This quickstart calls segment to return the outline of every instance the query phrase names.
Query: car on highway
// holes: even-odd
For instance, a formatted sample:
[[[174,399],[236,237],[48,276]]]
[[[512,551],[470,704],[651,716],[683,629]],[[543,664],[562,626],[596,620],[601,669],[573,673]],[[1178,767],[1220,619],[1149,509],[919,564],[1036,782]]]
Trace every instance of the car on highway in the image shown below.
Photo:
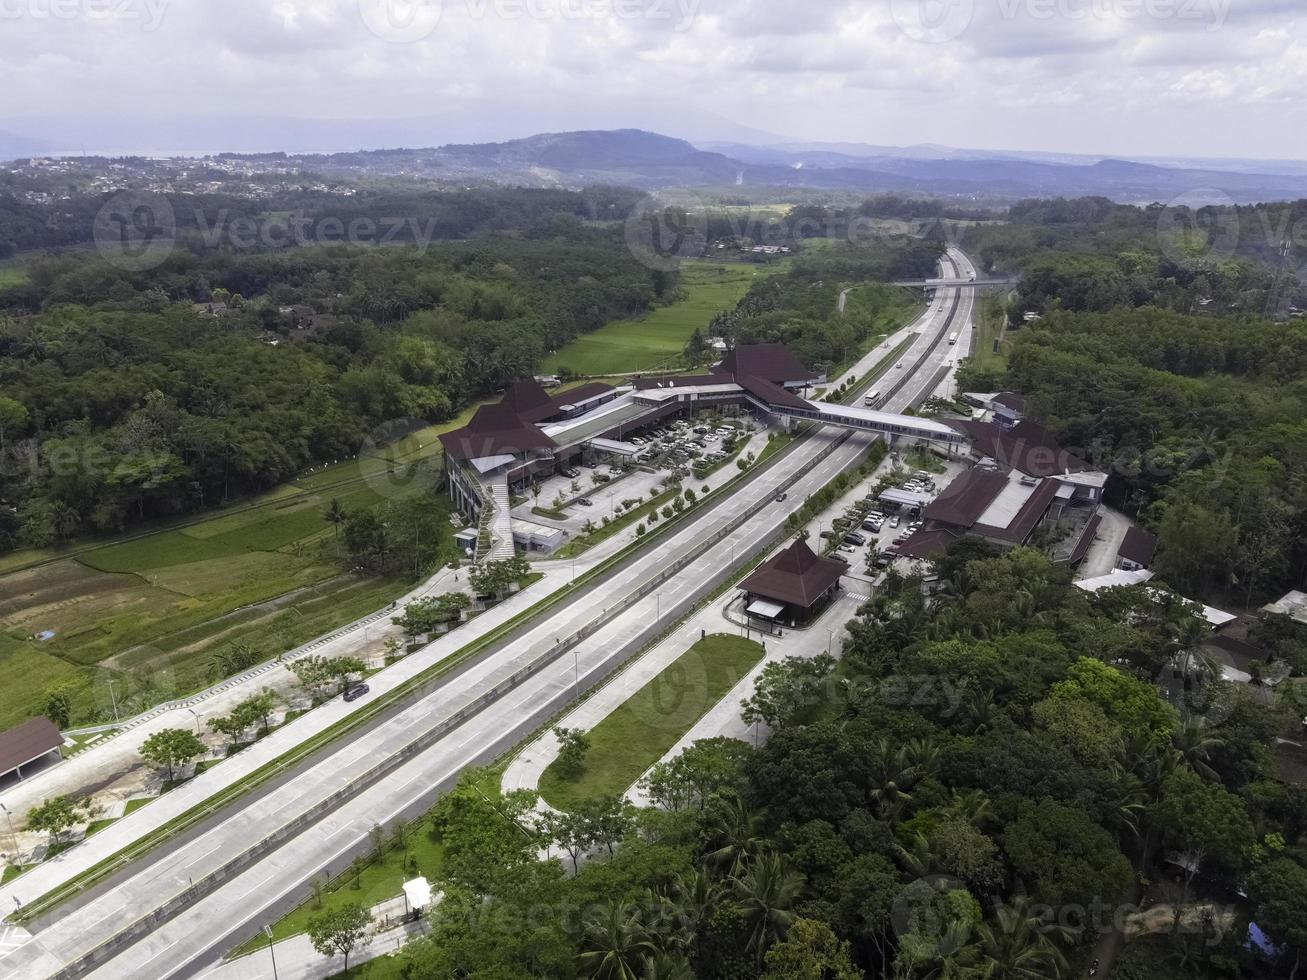
[[[775,495],[775,502],[784,502],[787,498],[787,493],[782,492]]]
[[[578,499],[577,503],[582,506],[589,507],[593,506],[593,501],[587,497],[583,497]]]
[[[362,697],[370,692],[369,686],[365,684],[357,684],[347,689],[342,698],[349,703]]]

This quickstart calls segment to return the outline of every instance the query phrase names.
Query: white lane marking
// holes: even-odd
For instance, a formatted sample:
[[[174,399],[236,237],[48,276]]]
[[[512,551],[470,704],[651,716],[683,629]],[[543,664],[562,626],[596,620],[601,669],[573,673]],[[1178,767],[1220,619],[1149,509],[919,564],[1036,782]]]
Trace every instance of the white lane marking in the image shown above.
[[[142,963],[138,969],[140,969],[170,950],[178,944],[181,940],[175,940]]]

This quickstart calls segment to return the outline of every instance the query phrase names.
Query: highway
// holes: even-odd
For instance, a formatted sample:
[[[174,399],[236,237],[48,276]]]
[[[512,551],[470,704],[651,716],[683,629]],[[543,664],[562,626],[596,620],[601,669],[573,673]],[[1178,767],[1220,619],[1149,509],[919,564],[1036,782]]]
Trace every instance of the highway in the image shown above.
[[[768,543],[801,502],[869,449],[873,436],[821,431],[804,440],[746,486],[644,552],[642,556],[584,594],[543,615],[528,635],[440,684],[432,693],[380,722],[353,741],[344,741],[266,791],[231,807],[201,832],[143,859],[76,907],[68,906],[35,926],[34,937],[0,960],[0,977],[92,976],[101,978],[198,976],[237,941],[302,899],[309,877],[325,869],[338,872],[360,850],[369,827],[422,811],[466,766],[487,763],[530,734],[581,691],[591,687],[701,599],[728,570]],[[942,289],[915,328],[921,334],[903,357],[906,377],[887,408],[901,411],[917,398],[953,352],[941,338],[971,317],[971,290]],[[142,938],[89,962],[86,957],[139,924]],[[349,784],[379,763],[385,768],[361,793]],[[953,251],[959,277],[973,271],[963,255]],[[245,854],[244,868],[223,870]],[[579,634],[585,638],[569,649],[568,639]],[[716,531],[740,525],[714,541]],[[773,500],[784,489],[786,502]]]

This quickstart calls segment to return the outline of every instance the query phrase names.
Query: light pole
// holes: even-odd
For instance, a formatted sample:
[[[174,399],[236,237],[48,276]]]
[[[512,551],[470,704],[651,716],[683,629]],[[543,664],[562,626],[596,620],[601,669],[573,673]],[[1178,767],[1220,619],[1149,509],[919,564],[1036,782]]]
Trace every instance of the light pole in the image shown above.
[[[272,960],[274,976],[274,980],[278,980],[277,970],[275,956],[275,949],[273,941],[273,932],[270,926],[264,924],[263,931],[269,942],[269,949]]]
[[[660,624],[661,619],[660,606],[660,601],[661,595],[660,592],[656,594],[656,625]]]
[[[116,703],[116,698],[114,690],[114,679],[110,678],[107,683],[109,688],[114,714],[116,724],[120,723],[118,711]]]
[[[830,655],[833,642],[833,630],[829,628],[825,628],[828,633],[828,641],[827,654]]]
[[[201,736],[201,727],[199,715],[191,708],[187,708],[187,711],[192,714],[195,719],[197,736]]]
[[[12,814],[4,804],[0,802],[0,810],[3,810],[6,816],[11,838],[11,845],[14,861],[17,862],[18,852],[18,840],[16,832],[13,825]]]

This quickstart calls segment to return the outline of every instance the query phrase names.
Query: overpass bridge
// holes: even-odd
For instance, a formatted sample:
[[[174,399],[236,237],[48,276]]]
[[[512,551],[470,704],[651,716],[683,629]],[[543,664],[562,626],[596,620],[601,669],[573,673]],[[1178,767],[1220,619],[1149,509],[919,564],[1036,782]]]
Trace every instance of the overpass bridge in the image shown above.
[[[834,403],[802,399],[786,391],[788,398],[772,400],[749,392],[749,400],[774,416],[795,421],[809,421],[822,425],[881,434],[891,446],[898,439],[937,443],[949,448],[969,446],[969,440],[963,433],[946,424],[929,419]]]
[[[1011,287],[1016,285],[1019,281],[1019,277],[1011,276],[1007,277],[963,278],[936,278],[895,281],[893,285],[902,287],[925,288],[954,288]]]

